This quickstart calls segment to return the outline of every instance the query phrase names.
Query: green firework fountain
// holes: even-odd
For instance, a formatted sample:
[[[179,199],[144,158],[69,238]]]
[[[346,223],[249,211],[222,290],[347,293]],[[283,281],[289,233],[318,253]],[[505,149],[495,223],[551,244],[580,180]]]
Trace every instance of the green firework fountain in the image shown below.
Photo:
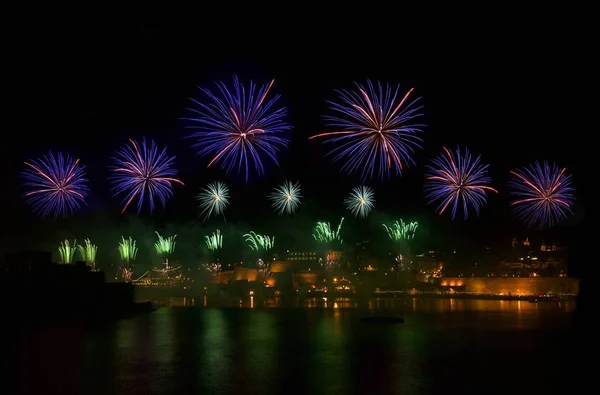
[[[126,239],[122,236],[118,246],[118,249],[122,260],[125,261],[125,265],[130,269],[137,255],[138,249],[136,245],[136,241],[130,237]]]
[[[274,248],[275,238],[274,236],[272,237],[265,235],[257,234],[253,231],[243,235],[244,239],[252,251],[268,251]]]
[[[385,224],[382,225],[386,231],[389,238],[395,245],[395,265],[398,269],[398,273],[409,270],[411,269],[410,248],[410,244],[416,234],[418,228],[418,224],[416,221],[410,222],[405,222],[401,219],[388,226]]]
[[[416,221],[410,222],[405,222],[401,219],[395,222],[390,226],[383,224],[382,225],[385,229],[390,239],[395,242],[399,242],[405,240],[410,240],[414,238],[419,225]]]
[[[336,229],[334,229],[329,222],[317,222],[312,234],[313,237],[318,244],[328,249],[333,247],[334,244],[340,245],[344,242],[341,236],[341,232],[344,220],[344,217],[342,217]],[[326,251],[325,256],[319,259],[319,263],[323,268],[327,276],[339,263],[339,256],[331,251]]]
[[[205,236],[205,242],[207,246],[210,251],[214,252],[218,251],[222,249],[223,240],[223,236],[221,235],[220,230],[217,229],[212,235],[209,235]]]
[[[72,244],[67,240],[59,244],[58,250],[60,258],[60,263],[65,264],[69,264],[73,263],[73,260],[77,244],[75,240]]]
[[[84,245],[78,245],[77,248],[80,254],[83,261],[92,268],[92,272],[96,270],[95,266],[96,262],[97,246],[91,243],[90,239],[84,239]]]
[[[136,245],[136,241],[130,237],[126,240],[122,235],[118,248],[121,258],[125,263],[122,267],[122,278],[126,281],[131,281],[132,276],[133,272],[132,270],[133,262],[137,255],[138,249]]]
[[[336,229],[334,230],[329,222],[317,222],[317,223],[313,231],[312,235],[316,242],[320,244],[326,244],[328,245],[336,242],[342,244],[341,231],[344,219],[343,217],[342,217]]]
[[[174,253],[175,249],[176,242],[175,241],[176,235],[164,238],[157,232],[155,232],[158,237],[158,239],[154,246],[157,253],[163,260],[163,264],[165,264],[167,269],[169,268],[169,263],[168,258]]]

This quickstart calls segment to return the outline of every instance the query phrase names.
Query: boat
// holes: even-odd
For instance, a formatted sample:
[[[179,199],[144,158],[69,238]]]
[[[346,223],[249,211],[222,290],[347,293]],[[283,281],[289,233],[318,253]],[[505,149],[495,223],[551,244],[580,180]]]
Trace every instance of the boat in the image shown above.
[[[554,295],[539,295],[537,296],[531,297],[527,300],[531,303],[544,302],[555,302],[559,301],[559,298]]]
[[[361,322],[367,323],[380,324],[395,324],[404,323],[404,318],[400,316],[375,315],[367,315],[361,317]]]

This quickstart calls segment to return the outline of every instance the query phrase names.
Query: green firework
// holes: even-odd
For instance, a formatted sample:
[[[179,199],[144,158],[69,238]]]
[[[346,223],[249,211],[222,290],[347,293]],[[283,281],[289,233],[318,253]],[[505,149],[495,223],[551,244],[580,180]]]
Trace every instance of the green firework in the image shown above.
[[[411,222],[405,222],[401,219],[395,222],[390,226],[385,225],[387,224],[382,224],[386,231],[389,237],[392,241],[397,242],[405,240],[410,240],[414,238],[419,224],[415,221]]]
[[[58,250],[60,258],[61,263],[66,264],[72,264],[74,255],[77,245],[75,240],[72,244],[67,240],[59,244]]]
[[[164,238],[157,232],[155,232],[158,237],[157,241],[154,245],[156,251],[159,256],[165,257],[169,257],[174,252],[176,243],[175,238],[176,240],[176,235]]]
[[[270,250],[274,248],[275,238],[274,236],[272,237],[265,235],[257,234],[253,231],[243,235],[244,239],[252,251],[266,251]]]
[[[136,241],[130,237],[126,239],[122,236],[118,246],[118,249],[122,260],[129,264],[134,261],[137,255],[138,249],[136,245]]]
[[[94,266],[96,262],[96,256],[98,247],[91,243],[90,239],[84,239],[84,245],[78,245],[77,248],[81,256],[82,260],[86,262],[89,266]]]
[[[334,230],[329,222],[317,222],[312,234],[313,238],[320,244],[329,244],[335,242],[343,243],[341,236],[341,231],[344,219],[343,217],[342,217],[336,229]]]
[[[205,236],[205,242],[207,246],[210,251],[217,251],[221,249],[222,249],[223,237],[220,232],[221,231],[217,229],[212,235],[209,235]]]

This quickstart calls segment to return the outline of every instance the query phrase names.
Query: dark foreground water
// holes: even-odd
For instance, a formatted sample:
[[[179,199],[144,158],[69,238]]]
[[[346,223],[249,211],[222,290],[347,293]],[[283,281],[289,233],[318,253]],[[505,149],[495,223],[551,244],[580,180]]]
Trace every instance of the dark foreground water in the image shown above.
[[[538,303],[497,301],[410,300],[387,301],[379,308],[403,312],[407,322],[397,325],[369,325],[358,321],[365,310],[331,305],[326,308],[252,308],[162,307],[153,313],[108,324],[91,326],[80,323],[61,324],[22,334],[16,345],[20,355],[12,385],[22,393],[45,394],[405,394],[567,394],[572,387],[569,367],[576,363],[569,349],[573,344],[571,331],[573,304]]]

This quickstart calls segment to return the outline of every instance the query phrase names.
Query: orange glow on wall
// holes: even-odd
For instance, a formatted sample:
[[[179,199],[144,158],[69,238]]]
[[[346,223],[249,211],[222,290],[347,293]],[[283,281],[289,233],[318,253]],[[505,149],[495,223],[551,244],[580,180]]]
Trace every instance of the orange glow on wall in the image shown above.
[[[313,285],[317,283],[319,278],[317,273],[313,272],[306,272],[302,273],[294,273],[293,276],[293,280],[294,288],[297,288],[296,289],[303,284],[309,285]]]
[[[464,284],[463,278],[443,278],[441,281],[441,286],[456,287],[462,287]]]
[[[224,284],[228,283],[231,279],[233,274],[233,270],[228,270],[230,271],[223,271],[217,274],[214,278],[216,282],[220,284]]]
[[[286,261],[273,261],[272,263],[271,261],[270,271],[274,273],[286,272],[289,271],[290,267],[290,262]]]
[[[464,287],[464,292],[495,294],[499,294],[520,296],[550,294],[579,294],[579,279],[560,277],[535,277],[513,278],[491,278],[447,277],[441,279],[440,285],[444,287]]]
[[[233,276],[232,280],[235,281],[247,281],[251,282],[256,281],[257,277],[257,269],[253,269],[242,266],[236,266],[233,272]]]
[[[266,286],[270,287],[274,287],[276,284],[276,279],[274,277],[270,277],[266,279],[265,284]]]

